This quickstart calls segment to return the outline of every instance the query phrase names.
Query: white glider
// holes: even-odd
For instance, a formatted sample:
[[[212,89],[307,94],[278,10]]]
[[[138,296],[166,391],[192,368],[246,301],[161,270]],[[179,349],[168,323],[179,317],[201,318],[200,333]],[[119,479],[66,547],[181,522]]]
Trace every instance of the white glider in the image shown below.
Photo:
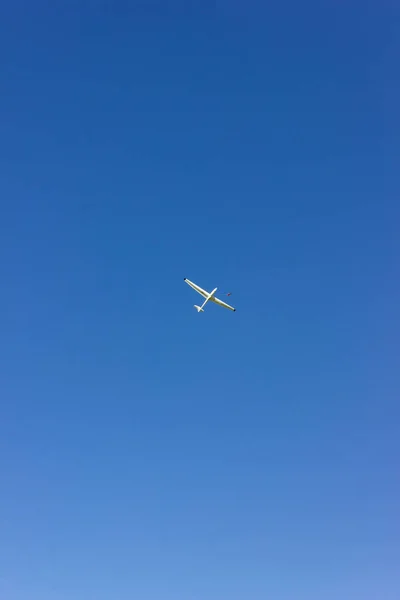
[[[216,288],[210,293],[206,291],[186,278],[184,278],[184,281],[206,299],[201,306],[194,305],[198,312],[204,312],[203,308],[209,300],[210,301],[216,303],[216,304],[229,309],[236,312],[236,309],[226,303],[215,297]]]

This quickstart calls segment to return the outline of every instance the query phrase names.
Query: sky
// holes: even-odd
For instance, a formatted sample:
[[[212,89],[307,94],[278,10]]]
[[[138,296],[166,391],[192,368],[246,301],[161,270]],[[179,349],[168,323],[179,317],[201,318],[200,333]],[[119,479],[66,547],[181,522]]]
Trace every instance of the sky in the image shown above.
[[[395,2],[256,2],[76,0],[55,2],[19,0],[0,5],[0,597],[9,600],[243,600],[399,600],[400,449],[399,200],[400,11]],[[236,313],[209,304],[201,315],[192,306],[202,300],[184,281],[186,277],[222,297],[228,291]]]

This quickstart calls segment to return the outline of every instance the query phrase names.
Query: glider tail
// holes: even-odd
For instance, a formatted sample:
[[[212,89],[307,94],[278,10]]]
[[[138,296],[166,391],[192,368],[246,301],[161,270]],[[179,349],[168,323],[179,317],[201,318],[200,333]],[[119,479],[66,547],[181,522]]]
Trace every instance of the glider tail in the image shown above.
[[[196,305],[193,306],[196,308],[198,312],[204,312],[204,311],[200,306]]]

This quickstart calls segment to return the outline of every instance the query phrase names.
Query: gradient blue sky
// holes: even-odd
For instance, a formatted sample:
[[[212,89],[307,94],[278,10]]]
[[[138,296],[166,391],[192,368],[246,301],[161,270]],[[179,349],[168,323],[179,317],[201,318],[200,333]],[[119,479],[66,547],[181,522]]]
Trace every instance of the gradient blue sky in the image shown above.
[[[399,372],[399,111],[400,9],[392,2],[288,2],[270,8],[267,3],[211,2],[31,1],[3,2],[0,11],[0,598],[15,600],[396,600],[400,597]],[[192,306],[200,298],[182,281],[185,276],[205,287],[231,291],[236,314],[211,305],[199,316]]]

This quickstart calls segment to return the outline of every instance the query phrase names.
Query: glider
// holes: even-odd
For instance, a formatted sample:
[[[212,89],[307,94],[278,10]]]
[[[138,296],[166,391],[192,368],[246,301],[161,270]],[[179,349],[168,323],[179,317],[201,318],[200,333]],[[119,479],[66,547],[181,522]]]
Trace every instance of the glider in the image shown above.
[[[186,278],[183,280],[191,287],[199,293],[205,300],[201,306],[195,305],[194,306],[199,313],[204,311],[203,309],[207,302],[209,301],[213,302],[218,305],[226,308],[233,311],[237,311],[235,308],[222,301],[215,296],[216,288],[210,293],[206,291],[194,283],[190,281]]]

